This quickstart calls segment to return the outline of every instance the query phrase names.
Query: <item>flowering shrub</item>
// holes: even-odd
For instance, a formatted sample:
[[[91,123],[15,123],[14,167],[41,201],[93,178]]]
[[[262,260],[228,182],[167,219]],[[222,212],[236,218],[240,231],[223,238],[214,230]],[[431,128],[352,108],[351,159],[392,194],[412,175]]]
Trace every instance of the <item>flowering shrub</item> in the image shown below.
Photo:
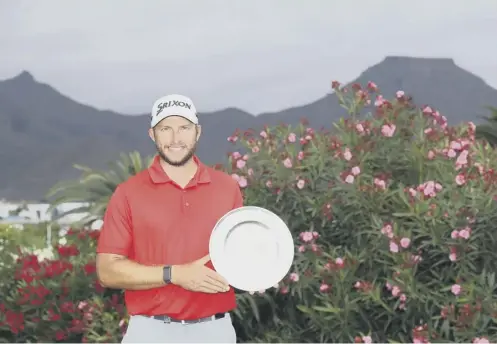
[[[5,339],[9,342],[110,342],[119,341],[126,326],[126,316],[120,292],[106,290],[96,281],[95,246],[99,231],[76,231],[72,230],[67,233],[65,245],[56,245],[53,250],[48,249],[33,252],[19,249],[17,253],[17,259],[13,266],[13,279],[5,280],[1,290],[0,313],[0,338]]]
[[[497,228],[497,153],[486,144],[475,140],[475,126],[471,123],[455,127],[449,126],[445,117],[430,106],[415,107],[405,92],[399,91],[393,100],[388,100],[378,93],[378,88],[372,81],[365,87],[356,84],[347,89],[334,82],[333,88],[348,117],[336,124],[330,133],[306,127],[305,121],[297,129],[285,125],[260,131],[237,132],[227,139],[236,144],[243,143],[245,153],[231,153],[228,171],[244,190],[246,204],[262,206],[279,214],[289,226],[298,244],[298,254],[292,271],[273,294],[280,308],[273,310],[274,316],[284,320],[288,306],[288,294],[300,312],[292,319],[293,341],[342,342],[396,341],[424,343],[429,341],[472,342],[497,341],[496,250]]]
[[[399,90],[392,101],[383,97],[374,83],[343,88],[336,81],[333,86],[341,104],[348,114],[328,132],[309,128],[305,122],[295,128],[284,126],[266,128],[260,132],[235,132],[228,140],[243,147],[230,155],[230,162],[226,168],[243,190],[246,204],[264,207],[281,215],[294,235],[297,253],[294,265],[288,275],[276,288],[251,295],[240,293],[234,317],[239,342],[469,342],[480,343],[497,342],[496,251],[497,195],[497,153],[484,143],[475,140],[475,127],[471,123],[455,127],[449,126],[444,116],[430,106],[414,107],[408,96]],[[3,280],[0,290],[0,340],[11,342],[120,342],[127,320],[121,292],[102,288],[96,281],[94,260],[97,231],[70,231],[54,250],[8,252],[11,262],[0,268],[15,278]]]

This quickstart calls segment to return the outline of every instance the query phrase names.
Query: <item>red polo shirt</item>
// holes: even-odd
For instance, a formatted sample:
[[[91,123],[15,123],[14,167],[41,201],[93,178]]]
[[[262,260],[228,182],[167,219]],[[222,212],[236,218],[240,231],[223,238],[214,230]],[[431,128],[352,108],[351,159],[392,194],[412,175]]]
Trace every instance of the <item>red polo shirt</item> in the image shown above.
[[[108,204],[98,243],[97,253],[111,253],[125,256],[132,260],[145,265],[171,265],[188,263],[207,255],[209,251],[209,238],[216,222],[229,211],[244,205],[238,184],[227,174],[204,165],[195,157],[198,168],[195,175],[187,186],[183,189],[170,179],[160,166],[159,157],[156,156],[151,167],[130,178],[117,187]],[[128,313],[132,315],[167,315],[177,319],[189,320],[229,311],[236,307],[236,302],[233,288],[224,293],[211,294],[189,291],[175,285],[168,285],[163,287],[144,290],[125,290],[125,300]],[[210,260],[206,266],[214,270]]]

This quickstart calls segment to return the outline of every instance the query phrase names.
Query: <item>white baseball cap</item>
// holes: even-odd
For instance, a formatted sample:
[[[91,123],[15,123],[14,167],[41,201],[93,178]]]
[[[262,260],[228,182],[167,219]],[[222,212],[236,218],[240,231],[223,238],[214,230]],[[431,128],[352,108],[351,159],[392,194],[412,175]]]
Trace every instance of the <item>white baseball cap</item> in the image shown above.
[[[190,121],[195,124],[198,124],[198,120],[197,113],[196,109],[191,99],[185,96],[176,94],[172,94],[160,98],[154,103],[151,114],[151,126],[152,128],[165,118],[172,116],[180,116]]]

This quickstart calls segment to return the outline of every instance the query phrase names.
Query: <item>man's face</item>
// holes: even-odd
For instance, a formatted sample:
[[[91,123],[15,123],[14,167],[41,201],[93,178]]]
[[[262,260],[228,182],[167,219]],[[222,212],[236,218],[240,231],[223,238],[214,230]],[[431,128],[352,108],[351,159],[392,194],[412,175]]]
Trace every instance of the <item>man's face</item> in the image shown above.
[[[158,153],[163,160],[167,163],[174,166],[183,166],[191,159],[195,153],[197,141],[200,135],[200,128],[183,117],[177,116],[170,116],[158,123],[154,128],[149,130],[149,134],[156,145]]]

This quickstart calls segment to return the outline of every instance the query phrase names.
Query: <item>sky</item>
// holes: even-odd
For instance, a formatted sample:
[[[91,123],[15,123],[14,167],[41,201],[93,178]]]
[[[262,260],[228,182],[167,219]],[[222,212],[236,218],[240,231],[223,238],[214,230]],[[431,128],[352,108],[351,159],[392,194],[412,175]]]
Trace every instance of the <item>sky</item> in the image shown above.
[[[179,1],[161,0],[134,1],[61,0],[23,1],[0,0],[0,79],[8,79],[27,69],[40,82],[47,83],[74,99],[101,109],[109,109],[127,114],[149,113],[154,101],[165,94],[178,93],[191,97],[199,111],[204,112],[236,107],[255,114],[275,111],[312,102],[330,92],[331,80],[349,82],[359,76],[364,70],[391,55],[452,58],[457,65],[483,78],[491,86],[497,89],[497,0],[425,0],[409,1],[387,0],[306,0],[183,0]]]

